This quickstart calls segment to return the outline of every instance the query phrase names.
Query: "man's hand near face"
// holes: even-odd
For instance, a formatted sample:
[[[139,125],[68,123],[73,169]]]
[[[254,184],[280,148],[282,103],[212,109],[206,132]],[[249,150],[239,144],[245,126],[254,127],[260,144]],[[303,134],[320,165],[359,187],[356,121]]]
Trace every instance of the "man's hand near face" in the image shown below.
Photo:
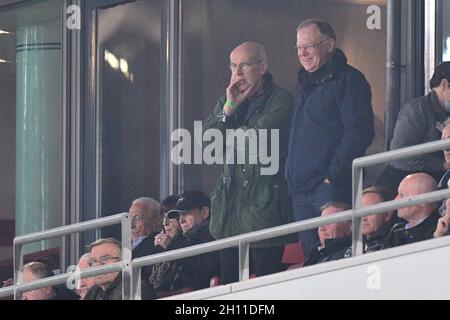
[[[230,83],[226,90],[227,98],[227,102],[230,102],[235,105],[231,105],[226,102],[223,110],[226,116],[230,116],[236,111],[238,107],[244,100],[249,94],[252,90],[254,86],[247,83],[242,77],[238,76],[231,77]]]
[[[433,236],[436,238],[446,235],[449,229],[450,219],[449,209],[447,206],[447,210],[445,215],[438,220],[437,227],[435,231]]]

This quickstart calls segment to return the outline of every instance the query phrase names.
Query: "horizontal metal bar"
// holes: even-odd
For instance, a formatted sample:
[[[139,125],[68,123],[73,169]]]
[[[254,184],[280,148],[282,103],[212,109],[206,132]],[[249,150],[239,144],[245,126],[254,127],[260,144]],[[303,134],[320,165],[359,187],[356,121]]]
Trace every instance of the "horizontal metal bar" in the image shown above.
[[[138,268],[150,265],[164,261],[168,261],[196,255],[233,247],[238,247],[240,242],[254,242],[284,235],[314,228],[320,225],[324,225],[351,220],[352,218],[352,210],[341,212],[331,216],[321,217],[311,219],[299,222],[292,223],[285,225],[262,230],[256,231],[242,235],[227,238],[206,243],[162,253],[144,257],[136,258],[132,262],[134,268]]]
[[[9,287],[1,288],[0,289],[0,298],[2,298],[12,296],[14,295],[14,286],[7,286]]]
[[[394,200],[381,203],[375,205],[369,206],[355,210],[355,217],[361,217],[377,214],[383,213],[392,210],[396,210],[401,208],[413,206],[425,203],[436,202],[441,201],[445,199],[450,198],[450,189],[443,189],[445,190],[440,190],[422,194],[416,196],[398,200]]]
[[[93,277],[101,274],[105,274],[113,272],[120,272],[122,269],[122,262],[119,262],[110,264],[94,267],[81,271],[76,274],[73,272],[66,273],[45,278],[34,281],[24,284],[19,284],[7,287],[6,290],[0,289],[0,297],[4,297],[14,295],[14,288],[20,293],[45,287],[49,286],[53,286],[66,283],[69,277],[73,276],[78,279]]]
[[[65,226],[59,227],[25,235],[15,237],[14,241],[14,245],[24,245],[24,244],[52,238],[59,237],[75,233],[108,226],[116,224],[121,222],[122,216],[129,213],[125,212],[110,216],[88,221],[78,223]]]
[[[324,217],[320,217],[254,232],[194,246],[171,251],[155,255],[134,259],[132,262],[133,268],[139,268],[164,261],[168,261],[210,252],[219,250],[239,245],[240,241],[250,242],[254,242],[314,228],[324,225],[346,221],[350,221],[353,213],[358,217],[382,213],[391,210],[416,205],[423,203],[439,201],[450,197],[450,189],[445,189],[399,200],[395,200],[355,210],[349,210],[337,213],[333,215]],[[24,284],[9,287],[0,290],[0,297],[12,296],[15,287],[20,292],[41,288],[47,286],[65,283],[73,273],[67,273],[55,276]],[[122,270],[122,262],[87,269],[80,272],[77,276],[79,279],[111,272],[118,272]]]
[[[184,258],[228,248],[238,246],[240,241],[249,242],[255,242],[281,236],[306,230],[317,228],[320,226],[352,220],[353,213],[357,217],[362,217],[375,214],[380,214],[390,210],[394,210],[405,207],[412,206],[424,203],[439,201],[450,197],[450,189],[445,189],[399,200],[394,200],[387,202],[354,210],[347,210],[328,216],[315,218],[267,229],[256,231],[242,235],[237,236],[180,249],[135,259],[132,262],[134,268],[139,268],[161,262]]]
[[[435,141],[403,148],[363,157],[353,160],[353,166],[358,167],[365,167],[382,163],[394,160],[402,159],[416,156],[421,154],[434,152],[443,150],[450,149],[450,139],[443,140]]]

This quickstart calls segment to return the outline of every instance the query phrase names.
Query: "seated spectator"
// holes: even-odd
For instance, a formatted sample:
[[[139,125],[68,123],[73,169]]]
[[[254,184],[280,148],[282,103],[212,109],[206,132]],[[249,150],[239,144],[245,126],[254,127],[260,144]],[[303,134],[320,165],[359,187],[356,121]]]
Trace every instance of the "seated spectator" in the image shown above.
[[[449,187],[448,184],[450,177],[450,170],[447,170],[440,180],[439,179],[438,188],[439,190],[445,189]],[[450,117],[444,122],[443,126],[443,130],[442,134],[441,139],[446,139],[450,138]],[[448,150],[444,150],[444,157],[445,161],[450,168],[450,149]],[[444,215],[446,211],[446,202],[447,201],[443,200],[441,206],[439,209],[440,215]]]
[[[439,218],[438,207],[439,203],[425,203],[419,205],[398,209],[398,216],[407,222],[398,223],[393,226],[387,240],[387,246],[392,247],[411,243],[432,238]],[[417,173],[406,176],[401,182],[398,189],[398,194],[396,199],[401,199],[418,195],[438,190],[437,189],[437,184],[433,177],[424,173]]]
[[[104,274],[96,276],[95,279],[96,284],[90,288],[84,298],[84,300],[122,300],[122,272],[111,272],[113,273]],[[113,238],[108,238],[104,239],[100,239],[94,242],[89,245],[90,255],[90,266],[96,266],[110,264],[121,261],[122,254],[120,242]],[[143,281],[142,291],[141,293],[142,299],[152,299],[156,297],[154,290]]]
[[[168,291],[172,291],[181,289],[183,285],[179,280],[177,284],[174,281],[175,276],[179,270],[181,264],[176,260],[171,260],[173,261],[162,262],[152,266],[152,271],[149,280],[156,292],[158,296],[164,296],[169,295]],[[175,208],[179,197],[176,195],[171,195],[163,200],[161,203],[161,211],[163,215],[163,230],[155,237],[154,242],[155,246],[159,246],[166,250],[169,243],[178,241],[177,239],[182,237],[182,231],[177,217],[171,219],[167,216],[167,212]]]
[[[158,202],[152,198],[142,197],[133,201],[129,211],[131,220],[132,236],[132,252],[133,258],[136,258],[161,252],[161,250],[154,245],[154,238],[160,231],[162,227],[160,212],[160,206]]]
[[[79,279],[78,284],[77,282],[75,291],[79,296],[81,301],[82,300],[83,300],[86,295],[87,291],[94,285],[95,285],[95,277],[88,277],[90,278],[85,278]],[[87,253],[80,258],[78,263],[77,265],[78,271],[82,271],[90,267],[90,255],[91,254]]]
[[[392,212],[391,211],[380,214],[367,216],[362,218],[361,225],[364,245],[363,248],[364,253],[383,249],[386,245],[386,238],[392,226],[391,220],[392,216]],[[386,189],[379,187],[371,187],[362,191],[362,207],[365,207],[392,200],[392,196]]]
[[[450,170],[447,170],[440,180],[438,184],[438,188],[440,189],[444,189],[448,187],[448,182],[450,178]],[[450,117],[446,119],[446,120],[443,124],[443,129],[441,137],[441,139],[446,139],[450,138]],[[444,159],[448,167],[450,168],[450,149],[448,150],[444,150]]]
[[[202,192],[198,191],[187,191],[182,194],[177,202],[176,209],[169,211],[167,215],[169,219],[174,219],[178,217],[178,220],[183,233],[181,237],[173,239],[167,245],[167,250],[178,249],[184,247],[196,245],[214,240],[209,231],[210,204],[210,200],[208,196]],[[180,277],[184,287],[191,287],[195,290],[209,287],[211,278],[220,274],[219,254],[216,252],[212,252],[185,258],[180,261],[181,266],[180,271],[175,277],[175,282]]]
[[[394,150],[440,139],[443,128],[443,123],[449,115],[450,109],[447,109],[448,103],[448,96],[450,92],[450,62],[448,61],[438,65],[430,81],[430,87],[431,91],[428,95],[412,99],[401,108],[398,116],[390,146],[390,150]],[[442,157],[442,152],[436,152],[434,153],[426,153],[413,157],[391,161],[379,178],[377,185],[383,186],[393,193],[394,193],[402,179],[409,174],[420,172],[426,172],[438,180],[444,172],[450,169],[449,165]]]
[[[319,227],[318,232],[320,243],[313,247],[309,256],[309,257],[302,266],[308,266],[328,261],[341,259],[347,257],[345,254],[352,241],[351,234],[351,221],[341,222]],[[351,206],[346,203],[340,202],[328,202],[321,207],[322,214],[320,215],[323,217],[347,210],[351,209]]]
[[[23,300],[75,300],[78,298],[75,293],[61,285],[56,286],[50,286],[42,288],[29,291],[23,292],[22,297]],[[30,282],[34,281],[48,277],[55,276],[50,266],[41,262],[34,261],[24,265],[22,275],[24,284]]]
[[[160,205],[158,201],[148,197],[142,197],[133,201],[129,211],[131,220],[132,236],[132,257],[135,258],[146,256],[162,252],[161,247],[154,245],[154,238],[160,231],[162,227],[160,212]],[[141,269],[142,286],[150,286],[149,279],[152,270],[152,266],[146,266]]]
[[[440,218],[439,218],[436,229],[433,235],[434,238],[442,237],[443,236],[450,235],[450,231],[449,227],[450,221],[450,199],[446,199],[446,208],[447,208],[444,215]]]

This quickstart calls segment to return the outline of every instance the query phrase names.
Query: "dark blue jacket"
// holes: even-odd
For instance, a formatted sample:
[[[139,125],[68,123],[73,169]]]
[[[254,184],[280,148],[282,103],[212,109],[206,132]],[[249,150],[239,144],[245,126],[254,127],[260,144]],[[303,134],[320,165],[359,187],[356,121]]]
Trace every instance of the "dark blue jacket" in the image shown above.
[[[362,73],[347,64],[347,59],[341,50],[337,49],[331,60],[315,72],[310,73],[302,68],[298,73],[298,84],[296,96],[295,107],[291,124],[288,155],[286,163],[286,175],[290,194],[311,191],[327,177],[333,184],[340,186],[349,185],[352,176],[351,167],[353,159],[364,155],[366,149],[371,143],[374,136],[373,117],[370,86]]]

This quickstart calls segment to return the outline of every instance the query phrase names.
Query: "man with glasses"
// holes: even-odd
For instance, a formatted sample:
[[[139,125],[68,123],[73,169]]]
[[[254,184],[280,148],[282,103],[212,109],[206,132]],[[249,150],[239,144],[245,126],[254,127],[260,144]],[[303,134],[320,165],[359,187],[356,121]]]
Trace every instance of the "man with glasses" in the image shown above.
[[[256,164],[248,160],[254,155],[249,147],[245,149],[245,161],[224,161],[222,174],[212,194],[211,221],[210,230],[215,239],[220,239],[243,234],[292,222],[292,213],[290,209],[286,183],[283,177],[283,166],[285,161],[288,135],[288,124],[292,114],[293,99],[290,93],[276,85],[268,69],[268,60],[266,51],[262,45],[254,42],[245,42],[236,47],[230,54],[230,81],[225,94],[218,101],[211,116],[203,123],[203,132],[209,129],[219,130],[225,138],[228,129],[239,129],[246,134],[257,133],[259,151],[262,145],[270,152],[270,146],[277,145],[279,152],[271,150],[278,164],[276,172],[265,175],[267,165],[263,164],[261,152],[258,153]],[[258,276],[279,272],[285,269],[282,259],[285,244],[291,242],[291,237],[281,237],[251,244],[250,258],[254,267],[253,272]],[[221,250],[221,278],[223,283],[235,282],[239,280],[239,256],[237,248]],[[264,141],[260,136],[262,129],[270,133],[279,132],[278,140]],[[235,155],[239,153],[239,148],[235,148]]]
[[[362,73],[348,64],[345,54],[336,47],[336,36],[334,30],[327,22],[315,20],[307,20],[300,23],[297,29],[297,42],[295,48],[301,66],[297,74],[298,83],[294,108],[290,130],[288,157],[286,163],[286,177],[292,201],[295,219],[299,221],[320,216],[320,207],[326,203],[334,201],[351,203],[351,183],[352,173],[351,168],[353,159],[364,155],[374,136],[373,113],[371,103],[371,90],[369,84]],[[312,244],[319,239],[315,230],[308,230],[299,234],[305,258],[308,258]]]
[[[84,298],[84,300],[122,300],[122,272],[112,272],[95,276],[95,285],[91,287]],[[121,243],[113,238],[98,239],[87,247],[90,251],[89,263],[92,267],[110,264],[118,262],[122,260]],[[141,294],[142,299],[154,299],[156,296],[153,290],[148,284],[148,282],[143,282]]]

